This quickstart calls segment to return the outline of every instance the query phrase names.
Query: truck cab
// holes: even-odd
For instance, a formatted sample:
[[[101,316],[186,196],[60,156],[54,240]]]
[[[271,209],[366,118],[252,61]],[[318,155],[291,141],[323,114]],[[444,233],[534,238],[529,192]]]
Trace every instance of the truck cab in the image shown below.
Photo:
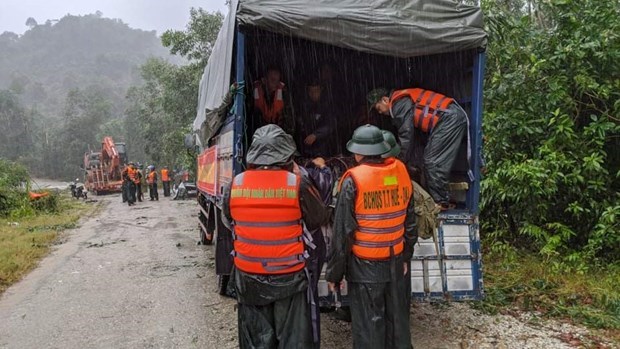
[[[287,107],[294,120],[302,119],[309,81],[317,79],[327,81],[325,69],[331,69],[328,94],[337,121],[333,135],[333,152],[326,157],[336,176],[354,164],[344,149],[344,145],[356,127],[369,123],[395,132],[389,118],[370,111],[366,101],[367,92],[378,87],[394,89],[418,87],[438,92],[455,99],[467,113],[469,135],[460,146],[460,153],[450,179],[454,208],[440,213],[437,239],[419,240],[411,264],[412,299],[421,301],[435,299],[461,300],[480,299],[483,295],[478,213],[482,160],[482,88],[485,59],[486,34],[482,28],[481,9],[448,0],[414,1],[396,6],[393,1],[372,0],[362,3],[352,0],[333,1],[321,0],[310,3],[300,0],[291,0],[277,5],[257,0],[233,0],[217,39],[201,80],[197,116],[194,122],[195,142],[198,149],[197,169],[200,239],[205,244],[215,244],[219,290],[223,295],[232,266],[232,233],[223,223],[221,216],[222,195],[234,177],[246,169],[245,157],[254,130],[259,124],[255,111],[253,84],[264,77],[268,66],[277,66],[285,87]],[[320,282],[319,291],[323,305],[331,305],[331,296],[325,282]],[[415,134],[415,156],[420,156],[426,140],[424,134]],[[301,144],[303,129],[292,130],[293,136]],[[307,158],[299,158],[298,163],[310,164]]]

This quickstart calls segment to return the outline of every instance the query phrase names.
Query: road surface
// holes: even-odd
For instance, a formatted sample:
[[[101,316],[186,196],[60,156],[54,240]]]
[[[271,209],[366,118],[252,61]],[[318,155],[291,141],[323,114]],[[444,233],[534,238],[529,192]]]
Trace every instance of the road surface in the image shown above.
[[[160,201],[148,201],[129,207],[120,202],[120,195],[95,197],[101,207],[93,216],[82,219],[80,227],[64,233],[62,241],[37,269],[7,291],[0,300],[0,348],[58,348],[67,349],[102,348],[236,348],[237,344],[235,301],[216,294],[213,246],[197,246],[196,201],[173,201],[160,195]],[[462,304],[448,306],[415,305],[411,312],[412,330],[415,348],[570,348],[566,339],[586,337],[588,333],[583,329],[557,323],[543,324],[524,318],[483,315]],[[322,348],[352,348],[349,324],[336,320],[329,314],[322,314]]]

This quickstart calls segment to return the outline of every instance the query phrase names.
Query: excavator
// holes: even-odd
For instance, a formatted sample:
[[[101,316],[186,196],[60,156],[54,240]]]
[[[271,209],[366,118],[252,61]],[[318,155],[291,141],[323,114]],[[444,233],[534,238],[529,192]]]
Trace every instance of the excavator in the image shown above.
[[[123,166],[127,163],[127,157],[125,143],[115,143],[111,137],[107,136],[103,138],[101,152],[96,152],[91,150],[85,153],[84,158],[84,168],[86,173],[84,182],[87,190],[97,195],[122,191],[122,181],[121,174]]]

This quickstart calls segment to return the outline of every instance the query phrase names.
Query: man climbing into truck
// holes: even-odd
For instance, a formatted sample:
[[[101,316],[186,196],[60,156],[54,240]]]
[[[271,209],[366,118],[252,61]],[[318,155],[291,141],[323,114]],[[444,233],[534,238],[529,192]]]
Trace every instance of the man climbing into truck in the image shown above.
[[[414,168],[412,152],[412,144],[415,128],[429,135],[424,151],[423,160],[423,176],[426,187],[436,203],[443,209],[449,209],[449,194],[448,185],[450,174],[458,154],[463,136],[468,133],[468,121],[467,114],[454,99],[437,92],[418,88],[388,91],[382,87],[369,92],[367,98],[369,103],[379,114],[391,117],[392,124],[397,128],[401,146],[401,152],[399,157],[410,169]],[[470,152],[468,143],[468,161]],[[470,172],[470,179],[473,179]]]

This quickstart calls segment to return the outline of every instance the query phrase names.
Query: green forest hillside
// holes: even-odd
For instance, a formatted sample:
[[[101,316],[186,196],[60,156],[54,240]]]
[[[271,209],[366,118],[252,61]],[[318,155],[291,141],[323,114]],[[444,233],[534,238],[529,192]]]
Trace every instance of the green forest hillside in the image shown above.
[[[22,35],[6,32],[0,35],[0,128],[0,141],[4,145],[0,151],[0,157],[17,160],[27,165],[35,174],[51,177],[76,176],[79,172],[79,159],[86,149],[86,144],[97,147],[102,134],[111,134],[119,139],[126,138],[121,126],[126,104],[126,95],[128,87],[142,83],[140,68],[150,57],[172,59],[155,32],[133,29],[118,19],[103,18],[100,13],[82,16],[67,15],[57,21],[48,21],[40,25],[32,18],[28,19],[29,30]]]

